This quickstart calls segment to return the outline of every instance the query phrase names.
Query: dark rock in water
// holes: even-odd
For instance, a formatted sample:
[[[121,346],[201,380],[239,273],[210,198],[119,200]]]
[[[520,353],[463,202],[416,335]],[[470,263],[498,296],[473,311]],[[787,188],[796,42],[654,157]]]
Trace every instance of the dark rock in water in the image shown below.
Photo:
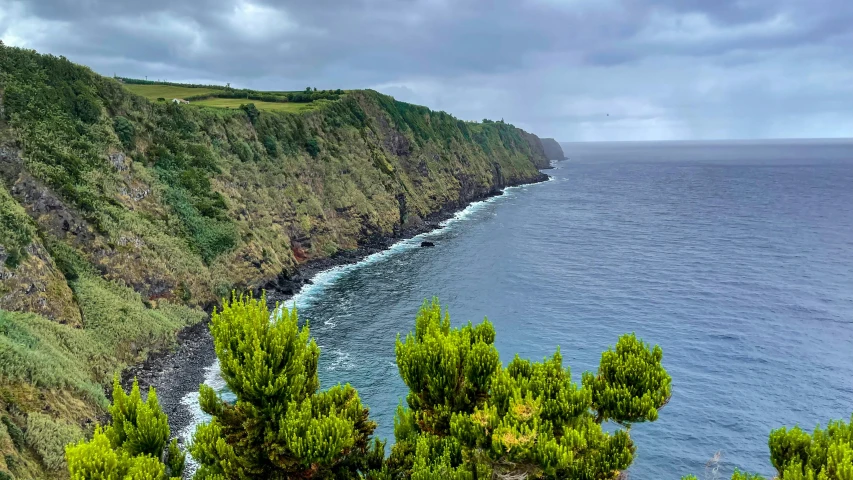
[[[421,242],[421,247],[433,247],[436,245],[432,242],[426,241],[422,241],[424,242]]]

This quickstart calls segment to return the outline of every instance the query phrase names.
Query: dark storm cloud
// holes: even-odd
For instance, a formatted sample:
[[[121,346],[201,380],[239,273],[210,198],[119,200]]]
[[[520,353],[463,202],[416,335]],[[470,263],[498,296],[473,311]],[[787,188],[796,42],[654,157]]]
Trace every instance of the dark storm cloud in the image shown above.
[[[468,118],[503,118],[542,134],[567,140],[606,139],[853,135],[853,3],[848,0],[411,0],[250,0],[138,1],[0,0],[0,34],[5,42],[63,55],[103,73],[175,80],[223,82],[259,88],[346,88],[371,87]]]

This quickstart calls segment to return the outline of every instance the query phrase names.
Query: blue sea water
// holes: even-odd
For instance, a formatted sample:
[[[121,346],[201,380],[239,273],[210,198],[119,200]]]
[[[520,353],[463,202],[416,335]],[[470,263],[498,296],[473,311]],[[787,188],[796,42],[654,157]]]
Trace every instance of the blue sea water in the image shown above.
[[[550,182],[509,189],[504,195],[471,206],[438,231],[399,244],[360,263],[325,272],[294,299],[322,349],[319,375],[324,386],[347,381],[357,388],[379,426],[378,434],[393,441],[393,413],[406,392],[394,362],[394,340],[410,330],[417,310],[426,297],[438,296],[456,325],[488,316],[497,330],[496,344],[505,363],[515,355],[540,360],[559,347],[577,382],[583,371],[596,369],[602,351],[614,344],[620,334],[631,332],[664,348],[664,364],[673,378],[673,397],[656,422],[636,425],[631,431],[638,448],[630,477],[641,479],[677,479],[690,472],[701,476],[709,460],[720,451],[719,474],[726,479],[735,466],[771,476],[766,436],[774,427],[800,425],[808,429],[832,419],[849,419],[853,410],[853,141],[789,141],[783,142],[624,143],[563,145],[570,160],[557,163]],[[436,243],[435,248],[418,248],[424,238]]]

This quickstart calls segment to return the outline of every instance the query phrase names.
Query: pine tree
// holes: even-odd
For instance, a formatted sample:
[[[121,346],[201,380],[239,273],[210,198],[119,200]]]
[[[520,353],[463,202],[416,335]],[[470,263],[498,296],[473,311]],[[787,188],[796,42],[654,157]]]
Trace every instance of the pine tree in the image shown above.
[[[586,373],[581,389],[572,382],[569,368],[563,368],[560,350],[541,363],[516,358],[505,368],[501,365],[494,344],[495,332],[488,320],[477,326],[470,324],[458,329],[451,328],[448,313],[442,314],[438,300],[423,305],[416,319],[415,332],[402,341],[398,338],[396,352],[399,371],[410,392],[407,398],[408,408],[400,406],[395,423],[395,443],[388,465],[395,474],[414,478],[500,478],[505,476],[539,478],[605,479],[615,477],[632,463],[635,448],[627,432],[632,423],[657,420],[659,410],[671,397],[671,379],[661,365],[662,353],[659,347],[651,348],[633,335],[622,336],[614,349],[604,353],[597,374]],[[608,419],[627,427],[608,434],[600,425]]]
[[[355,389],[347,385],[320,391],[317,370],[320,349],[309,334],[309,326],[299,327],[297,312],[278,307],[270,314],[264,297],[258,300],[248,296],[235,297],[213,313],[210,327],[223,378],[238,400],[227,404],[209,386],[201,385],[200,401],[201,409],[213,417],[211,422],[197,427],[191,452],[200,465],[195,479],[214,479],[357,478],[360,472],[381,467],[384,445],[368,440],[376,425],[368,417],[368,410],[363,406]]]
[[[129,395],[123,390],[116,376],[113,388],[113,404],[108,408],[113,423],[103,428],[96,427],[93,439],[66,447],[66,456],[71,480],[108,480],[117,479],[150,480],[181,479],[186,455],[178,447],[176,439],[169,441],[170,433],[167,417],[160,407],[155,390],[151,387],[144,401],[138,384],[135,380]]]
[[[811,435],[797,427],[790,429],[782,428],[772,431],[769,437],[769,445],[771,462],[776,469],[781,480],[853,480],[853,415],[849,423],[838,421],[831,421],[825,430],[817,427]]]
[[[769,438],[769,446],[771,463],[777,471],[779,480],[853,480],[853,414],[849,423],[838,421],[831,421],[825,430],[818,426],[811,435],[797,427],[790,429],[784,427],[771,431]],[[736,470],[731,480],[764,480],[760,475],[744,473]],[[695,476],[683,476],[681,480],[696,480]]]

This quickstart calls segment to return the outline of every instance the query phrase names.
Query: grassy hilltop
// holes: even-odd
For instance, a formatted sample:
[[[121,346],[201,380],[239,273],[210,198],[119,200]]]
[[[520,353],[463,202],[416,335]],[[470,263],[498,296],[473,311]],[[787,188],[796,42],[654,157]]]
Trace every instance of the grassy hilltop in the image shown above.
[[[164,102],[174,99],[192,100],[192,105],[197,105],[222,108],[237,108],[249,102],[253,103],[257,109],[264,111],[284,111],[294,113],[299,113],[317,109],[327,102],[338,100],[346,94],[343,90],[330,91],[317,91],[309,88],[301,92],[281,92],[259,91],[244,89],[233,89],[229,86],[203,85],[189,85],[146,81],[134,79],[122,79],[126,89],[154,101]]]
[[[458,206],[508,185],[534,180],[547,162],[539,138],[503,122],[470,123],[371,91],[328,92],[309,97],[287,96],[301,92],[237,92],[222,88],[122,83],[57,57],[0,45],[0,479],[63,478],[62,444],[88,434],[106,404],[103,386],[126,365],[143,360],[150,352],[174,345],[176,331],[204,319],[203,309],[231,290],[253,289],[294,272],[301,263],[353,249],[375,237],[393,236],[439,210]],[[206,97],[181,106],[166,101],[187,90]]]

